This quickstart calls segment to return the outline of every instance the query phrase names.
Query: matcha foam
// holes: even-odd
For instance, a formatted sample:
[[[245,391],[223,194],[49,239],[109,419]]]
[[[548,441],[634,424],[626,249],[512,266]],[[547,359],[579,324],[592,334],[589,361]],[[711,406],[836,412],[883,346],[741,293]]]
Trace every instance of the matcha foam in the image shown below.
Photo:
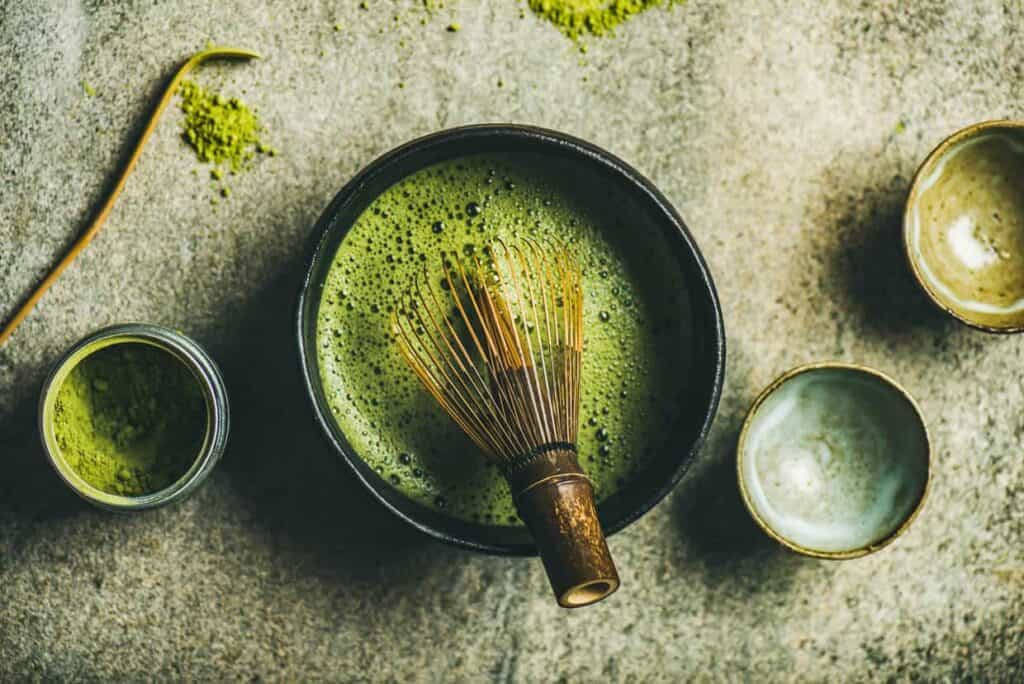
[[[665,239],[652,233],[642,239],[627,202],[579,178],[578,171],[553,160],[525,155],[465,157],[429,167],[401,180],[376,198],[356,221],[338,249],[325,282],[317,320],[317,350],[322,383],[333,416],[355,450],[381,476],[409,498],[467,520],[506,525],[520,524],[504,480],[422,387],[403,360],[391,329],[391,316],[399,300],[417,277],[441,278],[443,256],[471,254],[499,238],[509,240],[528,236],[559,239],[570,246],[582,265],[585,303],[579,450],[580,463],[593,481],[599,503],[616,492],[662,451],[672,447],[672,427],[683,397],[689,329],[688,296]]]

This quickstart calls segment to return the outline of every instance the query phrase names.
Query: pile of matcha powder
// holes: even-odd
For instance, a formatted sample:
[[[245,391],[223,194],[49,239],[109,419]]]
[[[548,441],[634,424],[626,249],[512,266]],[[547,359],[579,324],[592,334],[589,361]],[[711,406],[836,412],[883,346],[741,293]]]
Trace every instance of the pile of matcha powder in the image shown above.
[[[77,364],[60,386],[54,407],[54,434],[61,459],[90,485],[107,493],[126,496],[139,496],[164,489],[183,475],[197,457],[206,433],[207,413],[204,396],[198,382],[187,367],[169,352],[143,343],[120,343],[95,351]]]
[[[637,14],[650,8],[663,5],[682,4],[683,0],[529,0],[529,6],[534,13],[552,22],[566,35],[574,40],[578,40],[586,34],[600,36],[608,34],[624,21]]]
[[[257,153],[275,155],[277,151],[261,141],[262,127],[255,112],[237,98],[226,98],[208,91],[192,81],[185,81],[180,85],[181,108],[185,115],[183,126],[183,138],[193,147],[200,161],[214,164],[211,174],[214,179],[220,180],[223,176],[225,166],[234,174],[245,169]],[[225,186],[221,191],[223,195],[229,194]]]

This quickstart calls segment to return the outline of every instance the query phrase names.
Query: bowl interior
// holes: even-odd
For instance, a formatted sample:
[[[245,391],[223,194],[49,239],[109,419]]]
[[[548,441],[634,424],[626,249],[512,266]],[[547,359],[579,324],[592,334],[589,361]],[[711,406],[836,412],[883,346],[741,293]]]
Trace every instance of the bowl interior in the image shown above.
[[[1008,122],[993,122],[966,129],[940,145],[919,170],[907,204],[906,241],[912,268],[926,291],[941,307],[967,323],[996,331],[1024,329],[1024,127]]]
[[[299,340],[302,365],[316,415],[327,436],[359,478],[386,506],[412,525],[439,538],[472,548],[497,553],[534,553],[528,532],[520,527],[469,522],[415,502],[398,491],[361,459],[331,411],[326,400],[316,351],[317,317],[321,291],[339,245],[356,219],[379,194],[399,180],[423,168],[442,161],[479,154],[504,153],[544,155],[554,164],[569,166],[583,187],[592,187],[606,199],[609,195],[630,220],[617,240],[649,240],[660,236],[672,253],[671,261],[684,284],[681,307],[690,322],[688,339],[679,352],[684,357],[678,380],[682,401],[676,409],[672,445],[655,456],[644,469],[598,506],[603,525],[609,534],[625,526],[660,500],[681,476],[699,448],[718,403],[724,363],[724,342],[717,298],[706,267],[684,225],[668,204],[641,176],[620,161],[593,146],[553,132],[518,126],[476,126],[443,132],[410,143],[378,159],[344,188],[325,211],[315,232],[316,243],[299,306]]]
[[[853,367],[825,366],[792,373],[768,390],[751,411],[743,430],[739,451],[739,473],[747,504],[755,518],[778,539],[798,550],[818,555],[857,554],[891,539],[912,516],[923,499],[928,479],[929,447],[925,425],[911,399],[880,374]]]

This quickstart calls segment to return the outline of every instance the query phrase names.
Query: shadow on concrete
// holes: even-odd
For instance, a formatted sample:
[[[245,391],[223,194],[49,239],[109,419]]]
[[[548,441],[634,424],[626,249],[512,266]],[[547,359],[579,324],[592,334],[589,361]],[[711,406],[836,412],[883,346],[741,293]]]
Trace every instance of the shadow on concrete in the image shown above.
[[[900,176],[894,176],[888,182],[847,195],[842,201],[844,205],[830,209],[828,223],[835,223],[836,229],[828,244],[831,251],[826,257],[832,265],[836,290],[833,294],[859,320],[864,333],[892,339],[923,329],[936,333],[946,331],[953,327],[950,319],[929,300],[914,278],[905,257],[902,239],[902,218],[908,183]]]
[[[423,563],[438,555],[418,552],[434,543],[390,513],[349,473],[316,424],[302,379],[298,358],[294,317],[304,265],[295,260],[275,279],[248,299],[252,307],[241,315],[241,324],[217,355],[230,393],[232,431],[227,452],[219,468],[228,474],[232,486],[249,510],[253,524],[265,525],[277,550],[297,556],[296,561],[310,561],[327,575],[343,574],[347,579],[379,580],[381,571],[397,581],[404,577],[412,581],[426,570]]]
[[[90,506],[66,487],[46,459],[36,428],[36,407],[34,402],[27,402],[5,421],[0,432],[0,456],[3,460],[3,474],[0,478],[0,515],[9,515],[28,522],[63,518],[87,510]]]
[[[713,562],[726,564],[779,547],[753,521],[741,498],[737,480],[735,448],[741,421],[735,419],[729,427],[728,437],[721,446],[705,456],[708,463],[685,482],[682,495],[676,498],[676,512],[684,533],[693,546]]]
[[[712,588],[726,584],[738,590],[754,593],[767,590],[787,591],[792,583],[791,576],[803,559],[787,550],[766,535],[754,522],[742,500],[737,483],[735,448],[744,413],[737,411],[724,419],[727,427],[717,444],[706,447],[703,466],[685,481],[681,492],[673,500],[673,512],[687,545],[695,554],[686,561],[703,563],[704,584]]]
[[[757,527],[743,503],[737,485],[735,455],[731,453],[718,458],[694,478],[686,497],[679,497],[676,512],[685,534],[694,547],[702,553],[710,563],[726,565],[745,558],[777,549],[778,545]]]

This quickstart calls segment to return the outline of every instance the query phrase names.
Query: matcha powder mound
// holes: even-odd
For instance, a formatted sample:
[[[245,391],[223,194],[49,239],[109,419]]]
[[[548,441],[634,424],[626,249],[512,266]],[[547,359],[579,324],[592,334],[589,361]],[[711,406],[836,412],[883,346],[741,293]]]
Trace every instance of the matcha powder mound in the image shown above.
[[[568,37],[577,40],[586,34],[600,36],[608,34],[624,21],[637,14],[652,7],[670,4],[681,4],[683,0],[529,0],[529,6],[533,12],[553,23]]]
[[[186,81],[180,85],[181,107],[185,115],[183,127],[183,137],[195,150],[200,160],[218,165],[228,165],[234,173],[244,169],[256,153],[276,154],[276,150],[259,141],[262,129],[256,114],[237,98],[227,98],[209,92],[194,82]]]
[[[200,385],[183,363],[167,351],[141,343],[119,343],[90,354],[75,367],[61,385],[54,407],[54,433],[61,457],[76,473],[94,487],[111,494],[138,496],[157,491],[170,485],[185,473],[199,453],[206,431],[207,415],[206,404]]]

